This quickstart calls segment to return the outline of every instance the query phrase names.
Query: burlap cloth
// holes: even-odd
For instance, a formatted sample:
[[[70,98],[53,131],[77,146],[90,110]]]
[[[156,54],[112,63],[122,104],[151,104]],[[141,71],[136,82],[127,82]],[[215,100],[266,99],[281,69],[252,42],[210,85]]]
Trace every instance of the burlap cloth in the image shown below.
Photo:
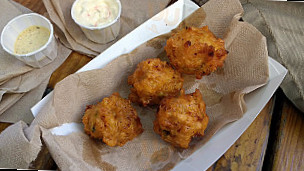
[[[288,73],[280,86],[286,95],[295,105],[299,109],[304,113],[304,17],[304,3],[290,2],[275,2],[256,0],[241,0],[245,13],[243,19],[256,27],[267,39],[267,44],[269,55],[275,59],[288,69]]]
[[[14,57],[5,52],[1,47],[0,50],[0,60],[1,58],[0,67],[0,122],[9,122],[14,123],[22,120],[27,123],[31,123],[33,117],[29,109],[41,99],[47,85],[49,79],[52,73],[55,69],[61,65],[66,58],[67,58],[71,51],[62,45],[58,43],[58,56],[54,61],[47,65],[39,69],[33,68],[29,66],[18,60]],[[0,20],[0,32],[2,32],[3,27],[13,18],[24,13],[30,13],[30,10],[12,1],[5,0],[0,2],[0,9],[1,13]]]
[[[256,29],[248,23],[239,21],[243,11],[242,7],[238,0],[211,0],[181,23],[177,30],[189,26],[199,26],[208,25],[215,35],[224,39],[229,53],[223,69],[218,70],[217,72],[198,80],[190,76],[184,76],[186,93],[193,92],[197,87],[201,90],[207,106],[207,113],[210,118],[210,122],[206,131],[206,135],[200,140],[194,140],[188,150],[177,149],[162,140],[152,130],[156,108],[144,108],[134,105],[141,119],[144,129],[142,134],[122,147],[108,147],[100,141],[90,139],[82,130],[66,136],[56,136],[51,133],[51,129],[66,123],[80,123],[86,105],[95,103],[116,91],[124,97],[128,96],[130,88],[127,84],[127,77],[132,73],[139,62],[148,58],[157,57],[167,60],[163,48],[168,37],[172,32],[153,39],[136,48],[133,52],[120,56],[102,69],[84,72],[71,75],[56,85],[52,99],[43,108],[29,127],[20,122],[6,129],[0,136],[0,166],[26,168],[35,158],[40,150],[41,142],[40,137],[41,135],[60,170],[157,170],[161,169],[167,170],[173,167],[184,158],[188,156],[203,145],[214,133],[228,123],[241,118],[245,110],[244,94],[248,93],[265,84],[268,79],[268,57],[265,37]]]

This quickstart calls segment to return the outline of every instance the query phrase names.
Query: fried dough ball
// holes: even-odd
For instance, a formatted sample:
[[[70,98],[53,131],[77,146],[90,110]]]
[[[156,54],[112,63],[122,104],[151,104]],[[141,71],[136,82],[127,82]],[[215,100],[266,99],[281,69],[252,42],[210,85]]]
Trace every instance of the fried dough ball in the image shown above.
[[[205,104],[202,98],[202,95],[198,89],[194,93],[185,95],[182,89],[181,94],[179,97],[168,97],[163,99],[160,104],[156,118],[154,122],[154,131],[161,136],[162,139],[170,143],[175,147],[188,148],[192,137],[197,136],[203,136],[208,123],[209,119],[205,112]]]
[[[110,97],[106,97],[100,102],[95,105],[91,105],[87,106],[85,113],[82,119],[84,126],[85,133],[89,135],[93,138],[100,139],[105,143],[110,146],[123,146],[126,142],[131,140],[143,132],[142,125],[135,109],[131,106],[131,102],[129,100],[121,98],[118,93],[113,93]]]
[[[165,50],[170,61],[170,62],[179,72],[191,75],[195,75],[197,79],[201,79],[203,75],[208,75],[213,72],[219,67],[222,67],[225,59],[228,53],[225,48],[223,40],[215,37],[213,33],[209,30],[207,26],[200,28],[190,27],[182,30],[176,33],[170,38],[167,41],[165,48]]]
[[[144,106],[151,105],[159,104],[162,98],[168,96],[174,96],[178,95],[183,85],[183,79],[180,73],[173,69],[168,63],[157,58],[152,58],[141,62],[138,64],[136,69],[133,74],[128,77],[128,84],[133,86],[130,93],[129,98],[132,102],[138,103]]]

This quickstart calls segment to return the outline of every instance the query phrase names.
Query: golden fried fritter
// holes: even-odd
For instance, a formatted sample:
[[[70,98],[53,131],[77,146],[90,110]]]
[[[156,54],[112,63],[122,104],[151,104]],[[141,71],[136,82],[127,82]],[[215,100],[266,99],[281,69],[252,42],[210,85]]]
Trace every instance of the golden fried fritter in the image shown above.
[[[185,95],[182,89],[180,97],[168,97],[163,99],[160,104],[156,118],[154,122],[154,131],[161,136],[162,139],[170,143],[175,147],[188,148],[192,137],[197,136],[203,136],[208,123],[209,119],[205,112],[205,104],[202,98],[202,95],[198,89],[194,93]]]
[[[178,95],[183,85],[183,79],[180,73],[173,69],[168,63],[157,58],[151,58],[153,59],[148,59],[139,63],[136,69],[133,74],[128,77],[128,84],[133,86],[130,93],[129,98],[132,102],[138,103],[144,106],[150,105],[159,104],[162,98],[168,96],[173,96]]]
[[[166,52],[171,64],[180,72],[186,74],[195,75],[197,79],[201,79],[203,75],[208,75],[213,72],[219,67],[222,67],[225,59],[228,53],[225,48],[223,40],[215,37],[213,33],[209,30],[207,26],[200,28],[190,27],[182,30],[176,33],[170,38],[167,41],[165,48]]]
[[[102,101],[95,105],[91,105],[87,106],[85,113],[82,119],[84,126],[85,133],[89,135],[93,138],[102,139],[104,143],[110,146],[123,146],[126,142],[131,140],[143,132],[143,129],[139,118],[135,109],[131,106],[131,102],[129,100],[121,98],[118,93],[114,93],[109,97],[105,97]]]

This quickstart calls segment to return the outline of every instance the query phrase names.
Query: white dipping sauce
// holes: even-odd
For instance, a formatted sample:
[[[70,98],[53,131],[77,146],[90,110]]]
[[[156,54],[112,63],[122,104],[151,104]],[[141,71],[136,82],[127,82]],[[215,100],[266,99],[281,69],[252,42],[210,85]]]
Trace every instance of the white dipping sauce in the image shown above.
[[[107,24],[113,21],[117,17],[119,9],[119,6],[116,0],[79,0],[74,6],[73,13],[75,20],[80,24],[91,27],[99,27]]]

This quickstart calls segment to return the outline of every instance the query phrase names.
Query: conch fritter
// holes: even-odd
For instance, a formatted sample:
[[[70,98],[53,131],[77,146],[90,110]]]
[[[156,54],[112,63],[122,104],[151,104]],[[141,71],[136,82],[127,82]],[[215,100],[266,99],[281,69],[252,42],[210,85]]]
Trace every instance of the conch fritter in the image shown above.
[[[131,102],[129,100],[121,98],[118,93],[113,93],[110,97],[106,97],[100,102],[95,105],[91,105],[87,106],[85,113],[82,119],[84,126],[85,133],[89,135],[93,138],[100,139],[105,143],[110,146],[123,146],[126,142],[131,140],[143,132],[142,125],[135,109],[131,106]]]
[[[129,98],[132,102],[138,103],[144,106],[151,105],[159,104],[162,98],[168,96],[174,96],[178,95],[183,85],[183,79],[180,73],[173,69],[168,63],[157,58],[152,58],[141,62],[138,64],[136,69],[133,74],[128,77],[128,84],[133,86],[130,93]]]
[[[225,48],[223,39],[216,38],[214,34],[209,30],[207,26],[203,26],[205,27],[199,28],[191,27],[181,30],[173,35],[167,41],[165,48],[166,52],[171,64],[180,72],[186,74],[195,75],[197,79],[201,79],[203,75],[208,75],[213,72],[219,67],[222,67],[225,59],[228,53]]]
[[[203,136],[208,123],[209,119],[205,112],[205,104],[202,98],[202,95],[198,89],[193,93],[185,95],[182,89],[180,97],[168,97],[163,99],[160,104],[154,123],[154,131],[161,136],[162,139],[170,143],[175,147],[188,148],[192,137],[197,136]]]

